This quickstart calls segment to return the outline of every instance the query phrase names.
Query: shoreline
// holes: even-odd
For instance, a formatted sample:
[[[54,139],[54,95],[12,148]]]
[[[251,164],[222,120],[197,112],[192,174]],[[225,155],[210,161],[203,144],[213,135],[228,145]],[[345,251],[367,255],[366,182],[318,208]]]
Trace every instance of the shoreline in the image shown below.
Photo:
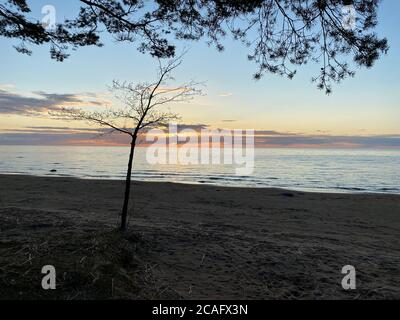
[[[297,188],[265,186],[245,186],[233,185],[229,186],[216,183],[180,181],[170,181],[156,180],[148,181],[137,179],[132,179],[132,182],[141,183],[158,183],[175,184],[184,185],[203,186],[223,188],[246,189],[255,189],[278,190],[293,192],[321,194],[337,194],[360,195],[379,195],[400,196],[400,191],[396,192],[379,191],[372,192],[364,189],[360,190],[356,188],[318,189]],[[126,178],[117,179],[113,177],[108,178],[104,177],[83,177],[68,175],[47,174],[41,175],[37,175],[22,173],[0,173],[0,176],[14,176],[46,178],[74,179],[83,180],[123,182],[124,182]]]
[[[123,237],[114,233],[122,205],[123,181],[5,175],[0,175],[0,299],[204,299],[400,299],[400,238],[400,196],[383,194],[341,194],[296,192],[282,189],[238,188],[183,184],[134,182],[129,223],[129,231]],[[36,283],[41,276],[40,269],[45,264],[55,265],[58,273],[66,275],[59,280],[61,291],[43,292]],[[342,269],[346,265],[354,265],[357,273],[357,290],[346,291],[341,287]]]

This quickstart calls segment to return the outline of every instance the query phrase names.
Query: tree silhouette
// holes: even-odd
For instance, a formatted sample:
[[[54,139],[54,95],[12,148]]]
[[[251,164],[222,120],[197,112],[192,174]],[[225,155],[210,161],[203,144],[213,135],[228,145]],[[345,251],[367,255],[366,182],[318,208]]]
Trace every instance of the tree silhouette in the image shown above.
[[[168,80],[173,80],[172,73],[181,63],[181,58],[170,60],[164,67],[160,61],[158,79],[153,83],[138,83],[140,84],[114,82],[112,87],[118,97],[124,104],[124,108],[118,109],[111,108],[104,111],[89,112],[80,109],[70,108],[62,108],[61,111],[51,113],[51,115],[63,120],[79,120],[110,129],[107,133],[118,132],[130,136],[130,151],[126,178],[124,199],[121,217],[120,230],[126,230],[127,224],[128,208],[131,190],[131,179],[133,164],[135,150],[140,133],[151,128],[167,126],[170,122],[178,119],[177,115],[168,111],[161,111],[160,108],[174,103],[188,101],[196,95],[200,94],[200,90],[196,88],[197,84],[193,81],[178,86],[168,87]],[[120,127],[123,122],[124,126]]]
[[[0,0],[0,36],[21,39],[22,43],[16,49],[21,52],[31,54],[26,44],[51,44],[51,57],[61,61],[69,56],[68,49],[91,45],[102,46],[100,35],[105,30],[118,41],[135,43],[140,51],[159,58],[172,58],[175,54],[175,41],[193,41],[205,38],[208,44],[216,46],[218,50],[223,50],[223,38],[229,34],[249,47],[248,58],[256,63],[257,67],[254,77],[258,79],[267,72],[282,75],[292,79],[296,72],[296,68],[310,61],[321,63],[320,73],[312,79],[317,82],[318,88],[331,92],[331,84],[353,75],[356,66],[371,67],[381,54],[387,53],[388,45],[386,38],[379,38],[374,30],[377,25],[377,10],[380,0],[210,0],[186,0],[182,1],[160,0],[75,0],[82,5],[76,17],[60,22],[54,31],[46,30],[39,22],[29,18],[30,9],[25,0]],[[354,17],[349,17],[349,11],[345,8],[350,8]],[[350,66],[351,57],[354,65]]]

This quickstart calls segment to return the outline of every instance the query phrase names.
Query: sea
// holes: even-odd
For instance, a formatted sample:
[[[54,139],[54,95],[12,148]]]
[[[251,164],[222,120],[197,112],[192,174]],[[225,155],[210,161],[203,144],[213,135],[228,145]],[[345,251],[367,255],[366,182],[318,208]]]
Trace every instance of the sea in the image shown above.
[[[279,188],[317,192],[356,193],[377,193],[400,194],[400,150],[338,149],[265,148],[255,148],[253,171],[246,174],[238,174],[237,169],[241,165],[233,164],[181,164],[153,164],[148,161],[148,148],[141,147],[136,149],[133,174],[133,179],[143,181],[154,181],[239,187]],[[125,179],[129,152],[129,147],[69,146],[0,146],[0,174],[11,174],[56,177],[74,177],[84,179]]]

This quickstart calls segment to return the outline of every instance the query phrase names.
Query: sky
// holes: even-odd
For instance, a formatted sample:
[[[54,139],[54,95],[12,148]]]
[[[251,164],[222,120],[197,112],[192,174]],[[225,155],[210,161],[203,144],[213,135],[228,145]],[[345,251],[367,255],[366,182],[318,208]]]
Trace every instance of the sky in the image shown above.
[[[253,80],[252,76],[257,66],[247,60],[248,49],[241,44],[228,38],[223,41],[226,50],[221,53],[204,42],[178,44],[178,52],[187,50],[183,63],[174,75],[176,79],[183,82],[193,80],[204,82],[203,95],[188,103],[172,106],[172,110],[180,114],[184,125],[198,125],[216,128],[230,128],[253,129],[258,132],[259,146],[366,147],[400,147],[400,79],[400,51],[398,14],[400,10],[400,2],[396,0],[384,0],[380,6],[378,34],[388,38],[390,47],[388,55],[381,58],[372,69],[359,69],[355,77],[333,87],[333,94],[327,96],[310,81],[319,65],[311,65],[299,68],[296,77],[292,80],[268,74],[258,81]],[[113,137],[108,140],[97,139],[86,123],[74,123],[51,119],[45,116],[37,117],[23,115],[24,108],[41,108],[46,111],[61,105],[94,109],[116,103],[108,89],[114,79],[133,82],[152,81],[156,75],[157,62],[149,56],[139,53],[134,45],[117,43],[110,39],[104,39],[104,48],[81,48],[62,63],[50,60],[48,46],[33,47],[33,56],[18,54],[13,47],[18,42],[0,37],[0,144],[124,144],[125,140]],[[51,4],[56,8],[57,20],[72,16],[78,1],[38,1],[30,1],[33,5],[32,15],[40,17],[42,6]]]

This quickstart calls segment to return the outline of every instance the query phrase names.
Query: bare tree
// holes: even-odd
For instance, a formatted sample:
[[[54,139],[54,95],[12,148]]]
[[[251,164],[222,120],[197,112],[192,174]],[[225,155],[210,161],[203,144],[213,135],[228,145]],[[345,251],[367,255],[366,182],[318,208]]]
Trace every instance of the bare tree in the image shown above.
[[[124,107],[120,109],[116,109],[110,108],[104,111],[90,112],[79,109],[69,108],[62,108],[60,112],[52,114],[60,119],[86,121],[91,124],[109,128],[108,133],[117,132],[130,136],[130,151],[126,179],[124,199],[120,224],[120,230],[126,230],[127,224],[128,208],[131,190],[131,179],[135,150],[140,133],[151,128],[167,126],[171,121],[175,121],[179,118],[175,113],[160,110],[160,107],[192,99],[195,95],[200,94],[200,90],[196,88],[198,84],[192,81],[178,86],[169,87],[167,82],[174,79],[171,74],[182,62],[180,58],[169,61],[164,67],[159,61],[158,79],[153,83],[143,83],[135,84],[131,83],[114,81],[112,88],[117,93],[117,97],[124,103]],[[123,127],[120,123],[124,123]]]

